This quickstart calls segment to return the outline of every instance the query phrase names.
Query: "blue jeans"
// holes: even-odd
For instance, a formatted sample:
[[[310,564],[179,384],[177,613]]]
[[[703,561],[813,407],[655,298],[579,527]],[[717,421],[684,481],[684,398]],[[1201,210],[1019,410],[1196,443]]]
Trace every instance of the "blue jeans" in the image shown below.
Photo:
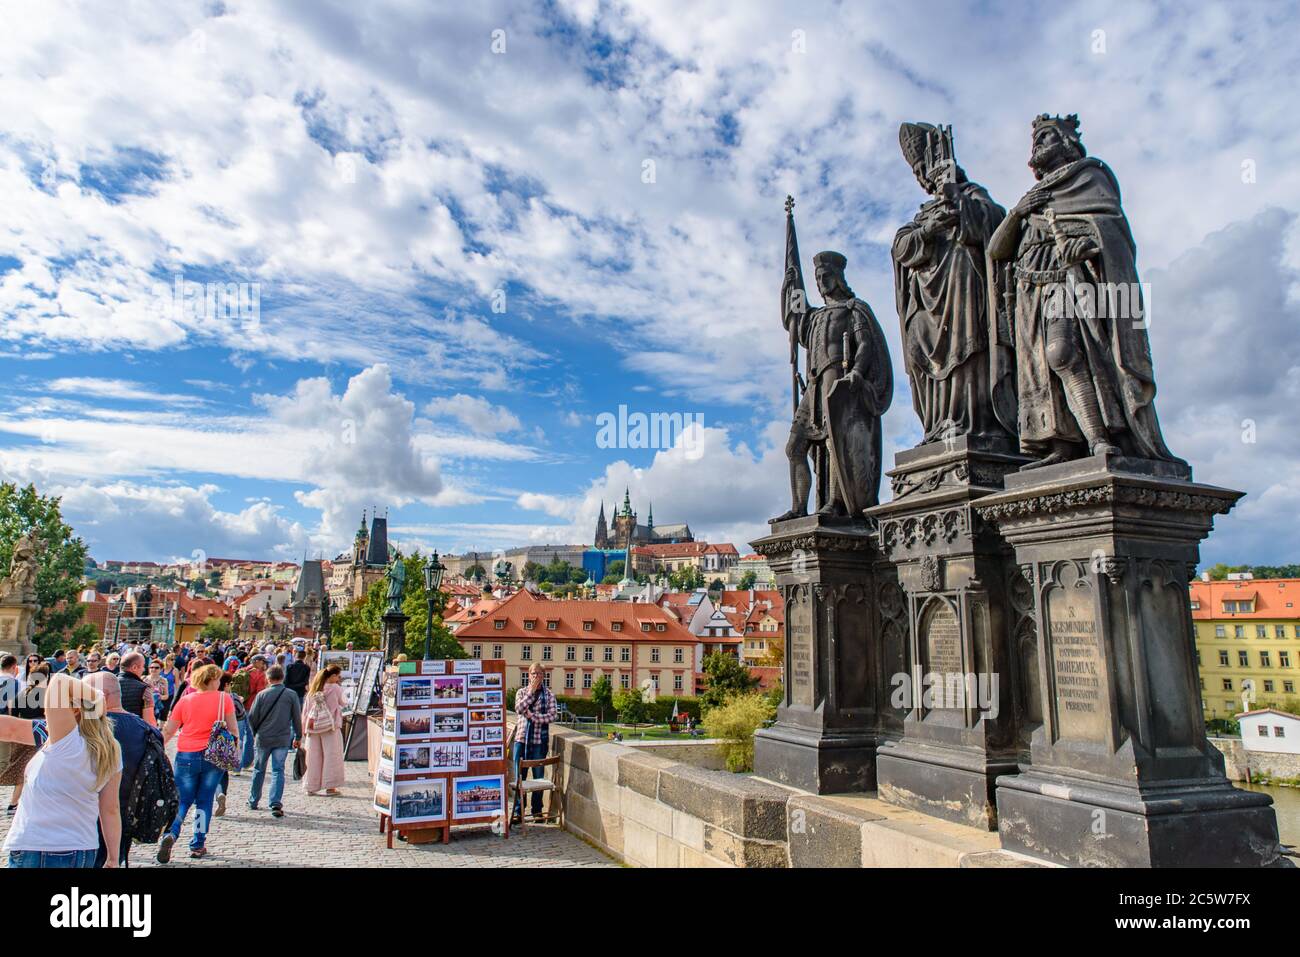
[[[283,747],[267,750],[257,747],[250,792],[249,803],[254,806],[260,801],[268,759],[271,766],[271,782],[269,802],[272,807],[281,804],[285,785],[284,768],[289,748]]]
[[[239,734],[241,745],[241,770],[247,770],[254,763],[254,742],[250,723],[246,719],[238,722]]]
[[[512,747],[512,763],[514,767],[515,779],[520,781],[520,770],[517,763],[522,760],[540,760],[546,758],[548,747],[547,742],[526,744],[517,740]],[[531,795],[531,807],[533,815],[540,815],[542,811],[543,797],[542,792],[538,791]],[[534,779],[541,779],[544,775],[544,767],[532,767],[531,772]],[[517,794],[515,806],[512,810],[512,815],[516,811],[521,811]]]
[[[184,820],[193,805],[195,809],[194,833],[189,845],[191,849],[203,848],[211,821],[214,797],[223,774],[222,770],[209,762],[203,756],[203,752],[182,752],[177,754],[175,765],[175,778],[179,799],[177,816],[170,830],[174,838],[179,838]]]
[[[97,849],[88,850],[53,852],[29,851],[10,851],[7,867],[28,869],[47,868],[94,868]]]

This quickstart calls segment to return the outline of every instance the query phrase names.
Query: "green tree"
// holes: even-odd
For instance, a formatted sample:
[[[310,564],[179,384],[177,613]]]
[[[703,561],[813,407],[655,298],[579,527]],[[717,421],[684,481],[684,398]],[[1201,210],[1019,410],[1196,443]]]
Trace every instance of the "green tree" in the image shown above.
[[[613,705],[617,711],[620,721],[627,724],[635,724],[645,722],[648,714],[648,710],[641,688],[630,688],[616,693],[613,698]]]
[[[99,642],[102,638],[98,628],[88,622],[80,622],[72,630],[67,643],[71,647],[88,647]]]
[[[755,571],[751,569],[744,572],[741,577],[739,584],[739,590],[748,590],[755,587],[757,580],[757,575]]]
[[[358,599],[345,608],[330,614],[330,646],[336,648],[345,648],[350,641],[356,650],[371,650],[379,648],[380,640],[379,632],[371,628],[363,619],[363,611],[366,599]]]
[[[689,565],[669,573],[669,584],[672,589],[678,591],[692,591],[705,585],[703,573],[700,569]]]
[[[524,581],[540,582],[547,580],[544,567],[533,561],[527,561],[524,566],[521,573]]]
[[[467,579],[475,580],[479,580],[486,577],[487,572],[484,566],[479,563],[474,563],[465,570],[464,575]]]
[[[206,644],[225,643],[230,641],[232,636],[232,630],[230,622],[216,618],[208,618],[199,633],[199,639]]]
[[[760,680],[752,674],[745,665],[730,655],[715,651],[704,658],[703,671],[707,687],[700,696],[702,709],[707,713],[710,709],[721,706],[728,698],[738,694],[746,694],[757,688]]]
[[[603,722],[606,709],[613,709],[613,689],[611,680],[608,675],[603,675],[594,681],[591,690],[591,701],[599,710],[599,720]]]
[[[77,600],[87,556],[85,544],[62,519],[59,497],[41,496],[31,484],[21,488],[13,483],[0,483],[0,576],[8,573],[14,547],[20,537],[30,532],[45,545],[44,553],[40,556],[35,585],[36,598],[40,608],[35,618],[37,644],[42,654],[50,654],[60,646],[65,633],[81,619],[84,608]]]
[[[725,584],[721,578],[716,578],[709,584],[709,591],[719,593],[725,590]]]
[[[424,580],[424,559],[418,551],[411,556],[398,559],[405,563],[406,571],[405,587],[401,609],[407,617],[403,651],[410,659],[420,659],[424,657],[425,632],[428,615],[427,591]],[[435,600],[432,638],[430,654],[433,659],[467,658],[468,654],[460,645],[443,622],[442,617],[447,597],[441,590]],[[371,623],[382,644],[382,617],[387,607],[387,581],[382,579],[372,584],[366,598],[366,620]]]
[[[719,745],[729,770],[738,773],[753,770],[754,745],[754,732],[775,716],[775,708],[764,695],[753,693],[740,693],[731,696],[705,713],[702,722],[705,732],[709,737],[719,739]]]

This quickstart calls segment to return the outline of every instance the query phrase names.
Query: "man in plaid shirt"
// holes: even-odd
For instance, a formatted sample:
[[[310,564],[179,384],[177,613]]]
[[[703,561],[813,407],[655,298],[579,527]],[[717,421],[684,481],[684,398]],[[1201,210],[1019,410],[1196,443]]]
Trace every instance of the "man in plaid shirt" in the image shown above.
[[[522,760],[539,760],[547,757],[549,749],[549,724],[556,719],[558,711],[556,697],[544,684],[544,674],[541,664],[535,662],[530,668],[528,685],[517,690],[514,709],[518,718],[512,750],[512,761],[515,765],[517,780],[519,775],[518,762]],[[542,817],[542,794],[539,790],[531,795],[533,819]],[[540,779],[543,775],[543,767],[533,767],[533,776]],[[517,817],[522,815],[522,808],[517,805],[515,811]]]

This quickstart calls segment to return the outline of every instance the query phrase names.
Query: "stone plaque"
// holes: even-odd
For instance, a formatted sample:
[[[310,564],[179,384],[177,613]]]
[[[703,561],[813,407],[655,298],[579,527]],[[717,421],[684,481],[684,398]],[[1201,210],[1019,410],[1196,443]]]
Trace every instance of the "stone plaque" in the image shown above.
[[[815,705],[814,666],[814,640],[811,602],[806,591],[787,607],[787,639],[789,647],[790,672],[789,677],[791,705],[811,707]]]
[[[923,636],[926,670],[923,678],[933,689],[931,708],[960,708],[963,704],[959,690],[964,687],[964,673],[962,653],[962,640],[959,620],[951,605],[945,601],[936,600],[928,614]],[[957,693],[948,693],[949,689]]]
[[[1092,589],[1084,584],[1072,567],[1065,572],[1061,584],[1051,590],[1047,598],[1049,658],[1053,672],[1054,704],[1058,739],[1077,739],[1108,743],[1111,713],[1100,629],[1097,620]]]

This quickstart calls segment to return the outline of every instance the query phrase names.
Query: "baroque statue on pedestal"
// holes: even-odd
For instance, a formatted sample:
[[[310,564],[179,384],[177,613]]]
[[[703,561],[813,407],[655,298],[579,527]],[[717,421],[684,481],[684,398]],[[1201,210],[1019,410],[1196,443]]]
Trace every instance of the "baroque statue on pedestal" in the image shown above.
[[[1182,463],[1166,448],[1154,408],[1155,387],[1145,315],[1135,262],[1136,251],[1114,173],[1100,160],[1086,156],[1076,115],[1055,117],[1044,114],[1034,120],[1030,165],[1038,182],[1007,215],[989,242],[990,301],[1003,311],[998,323],[1009,331],[1015,350],[992,350],[994,384],[1014,381],[1018,404],[1016,420],[1003,423],[1019,435],[1021,451],[1038,459],[1024,468],[1062,462],[1092,454],[1112,453]]]
[[[789,462],[793,507],[774,522],[807,515],[813,475],[809,465],[810,453],[816,463],[818,515],[860,518],[863,509],[877,505],[882,463],[882,442],[880,420],[892,400],[892,369],[883,334],[868,304],[854,295],[845,278],[846,258],[838,252],[824,251],[814,257],[817,286],[824,300],[823,307],[808,308],[792,215],[793,199],[786,198],[787,230],[786,269],[781,293],[783,325],[789,334],[795,411],[786,451]],[[806,349],[806,376],[798,372],[799,347]]]

